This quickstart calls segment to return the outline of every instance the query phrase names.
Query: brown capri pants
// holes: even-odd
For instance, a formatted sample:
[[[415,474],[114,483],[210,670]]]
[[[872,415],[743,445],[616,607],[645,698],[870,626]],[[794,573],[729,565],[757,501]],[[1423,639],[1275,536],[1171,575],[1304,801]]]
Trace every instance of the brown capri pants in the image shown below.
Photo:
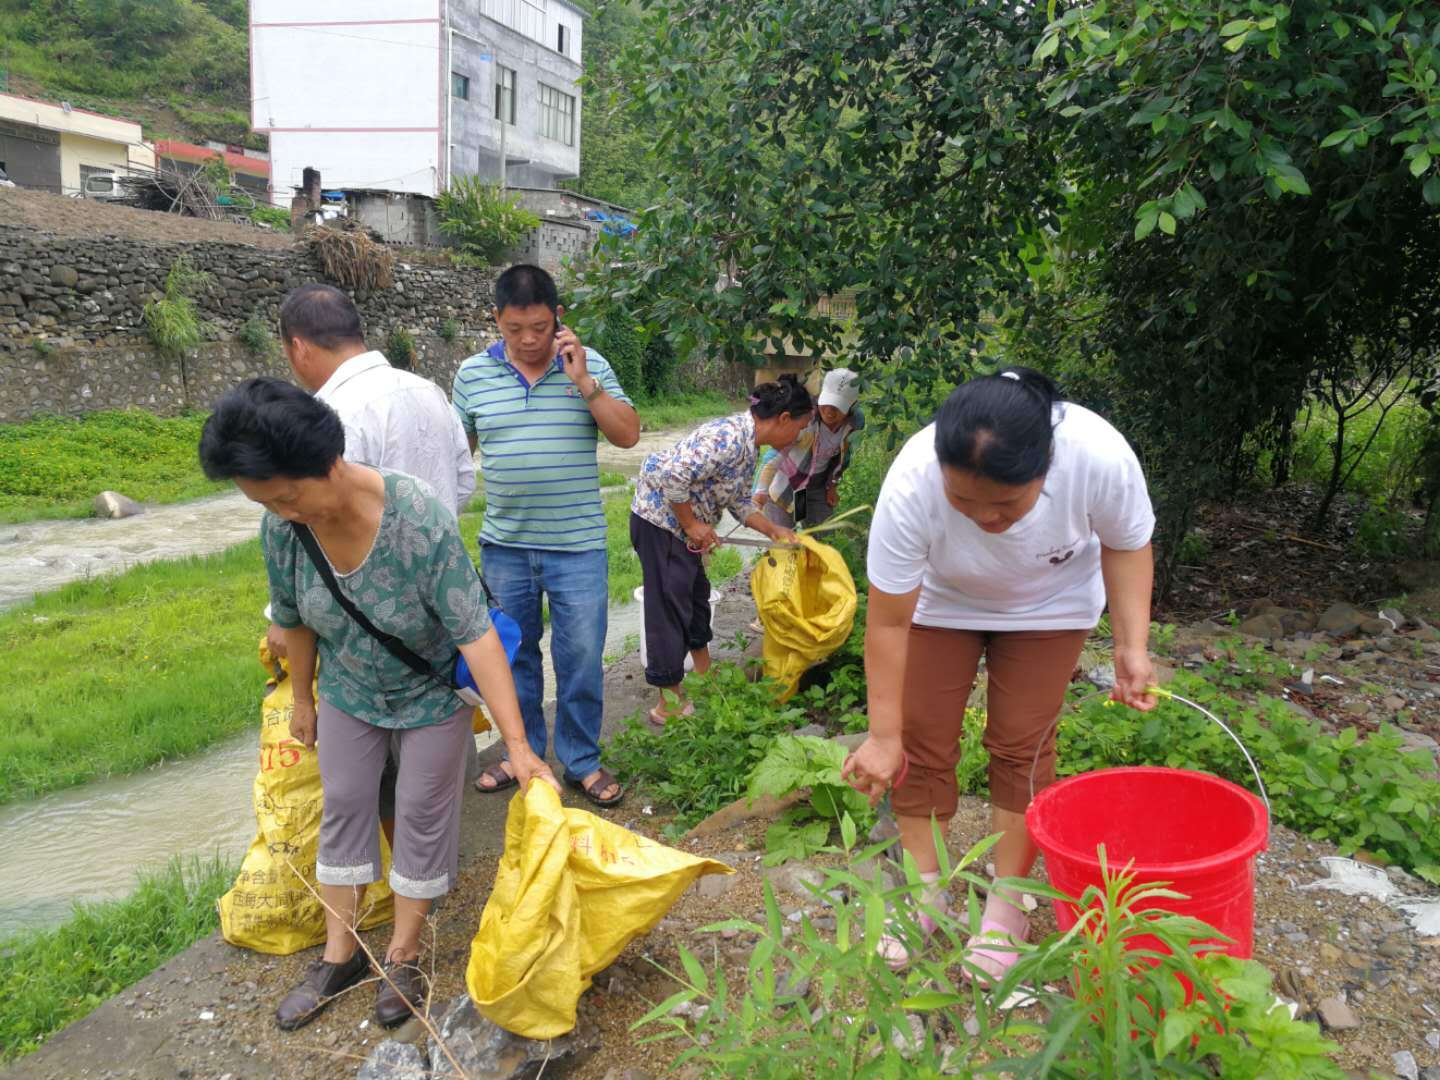
[[[1030,772],[1038,743],[1059,711],[1089,630],[999,632],[951,629],[911,625],[902,693],[902,742],[910,763],[908,776],[892,793],[893,810],[903,816],[948,818],[954,815],[958,801],[956,776],[965,709],[975,682],[982,654],[988,671],[987,721],[982,743],[989,753],[990,801],[995,808],[1022,813],[1030,803]],[[1035,771],[1035,793],[1055,780],[1055,740],[1052,732],[1041,752]]]

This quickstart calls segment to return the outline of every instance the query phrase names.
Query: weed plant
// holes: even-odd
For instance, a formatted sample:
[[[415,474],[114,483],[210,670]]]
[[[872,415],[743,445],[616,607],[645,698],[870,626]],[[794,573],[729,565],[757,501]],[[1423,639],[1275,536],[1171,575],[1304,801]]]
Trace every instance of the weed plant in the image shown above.
[[[119,901],[77,904],[71,918],[55,929],[23,933],[0,941],[0,1061],[12,1060],[36,1049],[46,1038],[93,1010],[109,997],[135,983],[218,925],[215,903],[234,881],[235,864],[218,857],[171,862],[161,870],[140,872],[137,890]]]

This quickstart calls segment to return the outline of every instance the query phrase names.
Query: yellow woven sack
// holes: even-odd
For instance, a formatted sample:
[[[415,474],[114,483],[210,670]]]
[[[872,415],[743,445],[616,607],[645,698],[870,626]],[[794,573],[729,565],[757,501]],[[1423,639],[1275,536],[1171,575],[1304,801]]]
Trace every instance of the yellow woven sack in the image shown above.
[[[229,943],[268,954],[288,955],[325,941],[324,909],[296,872],[313,888],[323,799],[317,751],[307,749],[290,736],[289,725],[293,711],[293,688],[284,661],[274,661],[261,638],[260,663],[273,672],[272,683],[261,708],[260,767],[253,784],[253,799],[258,831],[245,856],[234,886],[218,900],[221,932]],[[368,929],[388,923],[393,916],[393,897],[386,879],[367,888],[362,903],[362,928]],[[382,832],[382,870],[388,878],[390,852]]]
[[[794,694],[805,671],[837,650],[851,634],[857,603],[857,588],[841,554],[835,549],[801,533],[801,547],[793,549],[772,549],[757,561],[751,575],[751,588],[765,633],[763,645],[764,674],[782,686],[782,702]]]
[[[553,1039],[575,1028],[578,1001],[594,975],[609,966],[633,938],[652,929],[694,879],[706,874],[735,872],[730,867],[655,843],[583,810],[564,808],[553,787],[534,781],[525,795],[517,793],[509,803],[504,848],[490,898],[483,911],[467,969],[467,988],[480,1013],[506,1030],[533,1039]]]

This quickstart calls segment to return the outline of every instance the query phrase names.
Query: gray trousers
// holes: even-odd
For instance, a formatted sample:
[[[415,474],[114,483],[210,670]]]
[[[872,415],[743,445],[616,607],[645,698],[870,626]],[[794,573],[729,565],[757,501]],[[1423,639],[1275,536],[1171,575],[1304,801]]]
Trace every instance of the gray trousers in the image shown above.
[[[461,706],[440,724],[393,731],[357,719],[321,700],[317,710],[317,742],[324,800],[316,874],[318,882],[329,885],[367,885],[380,879],[381,865],[378,796],[381,775],[393,743],[398,766],[395,793],[395,839],[389,885],[398,896],[414,899],[434,899],[450,891],[458,871],[458,841],[466,759],[464,740],[473,741],[471,706]]]

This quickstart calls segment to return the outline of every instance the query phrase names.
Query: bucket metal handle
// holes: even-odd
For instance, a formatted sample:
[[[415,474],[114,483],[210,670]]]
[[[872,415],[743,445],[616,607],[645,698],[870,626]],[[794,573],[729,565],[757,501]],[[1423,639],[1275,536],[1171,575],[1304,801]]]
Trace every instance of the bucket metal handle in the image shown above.
[[[1221,728],[1238,747],[1252,770],[1259,789],[1259,794],[1266,808],[1267,821],[1274,819],[1265,785],[1259,769],[1243,742],[1229,726],[1211,711],[1191,700],[1161,687],[1153,686],[1147,689],[1148,694],[1185,705],[1197,711]],[[1029,777],[1029,788],[1031,801],[1035,798],[1034,780],[1040,754],[1042,749],[1056,731],[1066,711],[1062,709],[1038,743],[1032,762]],[[1072,703],[1073,708],[1107,691],[1099,690]],[[1104,703],[1105,707],[1111,707],[1118,703],[1111,699]]]

